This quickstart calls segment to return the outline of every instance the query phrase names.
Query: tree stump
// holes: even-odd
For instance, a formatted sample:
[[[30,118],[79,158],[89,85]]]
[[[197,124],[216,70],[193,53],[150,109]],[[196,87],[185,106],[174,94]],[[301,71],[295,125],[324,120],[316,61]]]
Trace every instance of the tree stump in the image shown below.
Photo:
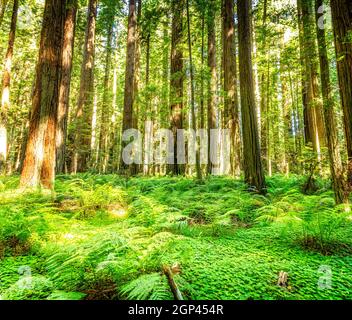
[[[279,276],[277,285],[281,287],[287,287],[288,281],[288,273],[283,271],[282,270],[279,274]]]

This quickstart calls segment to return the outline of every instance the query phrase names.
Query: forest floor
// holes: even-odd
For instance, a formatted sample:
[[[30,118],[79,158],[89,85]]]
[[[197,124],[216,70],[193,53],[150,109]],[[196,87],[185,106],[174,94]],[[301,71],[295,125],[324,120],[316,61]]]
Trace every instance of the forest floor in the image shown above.
[[[87,174],[78,176],[60,176],[57,180],[54,194],[17,192],[18,177],[5,177],[0,180],[0,295],[4,299],[173,299],[162,266],[180,266],[181,272],[175,275],[175,280],[185,299],[352,299],[352,223],[351,214],[334,205],[333,194],[328,181],[319,181],[319,191],[306,196],[300,191],[305,178],[274,176],[268,180],[268,196],[263,196],[247,192],[244,183],[230,178],[213,177],[200,184],[188,178],[133,178],[128,180],[112,175],[100,176]],[[289,281],[282,287],[277,285],[280,271],[287,272]]]

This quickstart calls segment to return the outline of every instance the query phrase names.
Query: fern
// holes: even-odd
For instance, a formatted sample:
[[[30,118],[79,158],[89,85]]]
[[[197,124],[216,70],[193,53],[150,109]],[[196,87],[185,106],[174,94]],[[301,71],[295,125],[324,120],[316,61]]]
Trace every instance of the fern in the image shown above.
[[[128,283],[122,287],[120,291],[121,295],[125,297],[129,300],[169,300],[173,298],[168,287],[167,278],[159,273],[151,273],[153,274],[142,275],[136,279]]]

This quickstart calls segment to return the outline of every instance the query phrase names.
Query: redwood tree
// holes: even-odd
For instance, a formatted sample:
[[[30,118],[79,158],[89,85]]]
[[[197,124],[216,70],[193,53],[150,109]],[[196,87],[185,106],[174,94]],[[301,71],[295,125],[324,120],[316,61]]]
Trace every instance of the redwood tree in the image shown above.
[[[346,193],[345,186],[342,163],[340,153],[336,120],[334,109],[334,101],[330,79],[329,63],[325,35],[325,30],[318,25],[319,17],[318,8],[323,5],[323,0],[315,0],[315,7],[317,27],[317,34],[319,53],[321,76],[321,81],[323,98],[324,108],[324,115],[326,130],[326,134],[330,163],[330,169],[335,195],[335,200],[337,204],[348,202],[348,198]]]
[[[192,50],[191,29],[190,16],[189,4],[189,0],[186,0],[187,16],[187,34],[188,42],[189,58],[190,70],[191,92],[191,111],[192,121],[191,126],[193,130],[196,130],[196,119],[195,104],[194,71],[193,61]],[[198,180],[202,180],[202,174],[200,162],[200,152],[199,147],[196,140],[196,166],[197,178]]]
[[[251,16],[252,0],[238,0],[237,4],[238,8],[239,49],[240,81],[241,104],[243,137],[243,150],[245,181],[250,188],[254,188],[261,193],[265,193],[265,180],[261,160],[260,146],[259,142],[258,131],[257,111],[254,89],[253,69],[252,62],[252,27]]]
[[[99,171],[102,173],[106,173],[107,171],[109,156],[109,145],[110,127],[111,112],[110,101],[109,97],[111,86],[110,76],[112,59],[113,31],[114,23],[114,19],[112,16],[107,28],[106,54],[105,59],[105,66],[104,85],[102,106],[101,115],[100,133],[99,146]]]
[[[349,177],[348,178],[350,186],[352,186],[352,2],[349,0],[331,0],[331,8],[335,41],[335,45],[337,60],[337,65],[340,93],[344,118],[344,124],[347,147],[348,157],[349,161],[348,168]]]
[[[269,128],[270,128],[269,124],[270,120],[269,113],[269,106],[270,102],[269,100],[270,78],[270,68],[269,49],[270,47],[267,43],[267,38],[268,28],[267,24],[268,16],[268,0],[264,0],[263,5],[263,16],[262,20],[263,36],[262,47],[263,53],[267,58],[265,62],[265,68],[262,72],[260,76],[260,102],[261,124],[260,128],[261,146],[261,150],[263,162],[263,167],[271,176],[271,160],[269,156],[270,155],[269,136],[270,135]]]
[[[135,0],[129,0],[128,32],[127,37],[127,49],[126,62],[125,81],[124,98],[123,121],[122,128],[123,132],[127,130],[132,129],[134,124],[133,117],[134,98],[135,80],[135,66],[136,44],[136,28],[137,24],[136,9],[136,4]],[[136,169],[136,165],[127,165],[124,161],[121,155],[121,160],[120,169],[123,174],[129,169],[130,173],[134,174]],[[121,152],[123,152],[126,142],[122,142]]]
[[[94,98],[94,74],[95,52],[95,39],[96,29],[97,7],[98,0],[89,0],[85,38],[83,57],[81,68],[80,89],[75,121],[74,148],[71,171],[75,173],[78,172],[83,172],[87,170],[91,154],[92,119]]]
[[[211,147],[211,130],[216,128],[216,115],[215,110],[217,103],[217,74],[216,51],[216,41],[215,18],[215,0],[210,0],[208,6],[208,18],[207,22],[208,32],[208,66],[210,74],[210,77],[208,81],[208,111],[207,109],[208,119],[208,174],[212,174],[213,165],[211,160],[212,158],[212,152],[216,152]]]
[[[69,107],[70,88],[73,56],[75,32],[77,9],[77,0],[68,0],[66,10],[64,25],[64,32],[62,58],[62,66],[60,83],[59,88],[58,123],[56,137],[56,149],[57,147],[56,156],[57,160],[56,171],[61,174],[64,171],[66,148],[67,126]]]
[[[25,155],[20,182],[21,187],[36,187],[41,186],[48,189],[52,189],[55,177],[56,143],[57,115],[59,96],[59,89],[61,65],[61,56],[65,13],[66,9],[66,1],[58,0],[46,0],[45,4],[38,61],[37,66],[35,86],[34,90],[29,131]]]
[[[172,11],[173,15],[172,20],[172,32],[171,55],[170,91],[171,115],[171,128],[174,138],[174,164],[170,165],[170,168],[173,174],[180,174],[184,173],[184,165],[180,163],[177,152],[178,148],[177,139],[177,130],[183,129],[184,116],[183,111],[184,99],[183,95],[184,83],[184,74],[182,45],[183,39],[183,24],[184,4],[184,0],[172,0]]]
[[[318,77],[318,72],[319,66],[314,23],[313,4],[313,0],[297,0],[299,16],[302,26],[302,45],[301,49],[303,53],[304,65],[304,77],[306,113],[305,112],[306,138],[307,143],[311,142],[314,150],[318,155],[318,162],[320,159],[321,147],[325,145],[325,130],[323,114],[323,106],[321,102]]]
[[[223,0],[223,62],[224,84],[225,97],[224,102],[224,111],[225,125],[231,130],[231,162],[232,172],[238,176],[240,173],[241,149],[240,140],[239,105],[237,87],[237,74],[236,57],[235,38],[234,15],[234,0]]]
[[[7,52],[6,54],[4,68],[2,84],[1,106],[0,111],[0,172],[5,172],[6,168],[5,169],[7,154],[7,115],[7,111],[10,106],[10,94],[11,72],[13,54],[16,31],[17,20],[19,5],[19,0],[14,0],[12,14]]]

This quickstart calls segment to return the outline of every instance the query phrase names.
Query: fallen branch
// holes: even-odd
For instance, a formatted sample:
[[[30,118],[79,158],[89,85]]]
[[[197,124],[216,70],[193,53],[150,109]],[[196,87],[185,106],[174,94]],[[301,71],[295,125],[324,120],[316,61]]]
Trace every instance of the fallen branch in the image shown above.
[[[166,276],[168,280],[169,285],[172,292],[175,300],[184,300],[181,292],[178,288],[178,287],[174,279],[174,274],[173,272],[170,267],[166,266],[164,266],[163,269],[163,271]],[[175,269],[174,266],[172,269]]]

